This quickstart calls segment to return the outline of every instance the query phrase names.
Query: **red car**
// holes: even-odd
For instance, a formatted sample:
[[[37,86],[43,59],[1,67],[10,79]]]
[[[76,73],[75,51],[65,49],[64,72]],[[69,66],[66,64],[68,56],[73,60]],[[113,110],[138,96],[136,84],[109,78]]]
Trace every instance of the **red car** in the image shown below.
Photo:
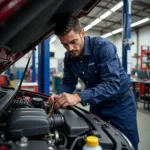
[[[126,137],[119,131],[109,124],[105,122],[96,116],[78,107],[69,107],[66,109],[60,109],[50,113],[51,107],[47,101],[49,96],[41,93],[25,91],[8,87],[0,87],[0,150],[70,150],[81,150],[85,142],[85,137],[89,135],[93,135],[98,137],[103,150],[133,150],[133,147]],[[99,3],[99,0],[1,0],[0,3],[0,73],[1,73],[22,57],[47,37],[53,33],[53,28],[58,17],[64,14],[74,15],[78,17],[81,17],[88,14],[97,3]]]

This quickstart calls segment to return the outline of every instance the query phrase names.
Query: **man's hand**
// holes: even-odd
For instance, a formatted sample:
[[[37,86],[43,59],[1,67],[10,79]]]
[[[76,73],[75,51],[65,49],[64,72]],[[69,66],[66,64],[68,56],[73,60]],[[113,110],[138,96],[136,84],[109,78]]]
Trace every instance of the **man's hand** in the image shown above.
[[[56,97],[58,97],[58,95],[54,94],[52,94],[49,98],[49,100],[48,100],[51,105],[55,102]]]
[[[77,104],[82,101],[81,100],[81,99],[78,94],[73,94],[63,93],[58,96],[54,96],[55,106],[54,105],[55,109],[56,109],[60,107],[64,108],[68,106],[72,106]]]

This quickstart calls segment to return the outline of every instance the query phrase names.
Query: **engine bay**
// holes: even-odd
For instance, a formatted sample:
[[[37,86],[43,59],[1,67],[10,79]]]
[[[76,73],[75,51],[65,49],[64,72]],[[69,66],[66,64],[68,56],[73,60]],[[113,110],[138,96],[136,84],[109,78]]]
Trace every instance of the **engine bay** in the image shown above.
[[[1,91],[7,94],[1,94],[1,99],[5,99],[11,92],[11,98],[7,101],[8,105],[3,110],[1,114],[0,121],[0,150],[62,150],[81,150],[85,143],[85,139],[88,135],[92,135],[97,136],[100,140],[101,145],[104,150],[128,150],[132,149],[130,143],[121,133],[112,126],[102,120],[96,116],[80,108],[76,107],[69,107],[65,109],[60,109],[56,110],[52,113],[50,113],[51,107],[48,102],[48,96],[42,94],[26,91],[16,91],[12,89],[1,89]]]

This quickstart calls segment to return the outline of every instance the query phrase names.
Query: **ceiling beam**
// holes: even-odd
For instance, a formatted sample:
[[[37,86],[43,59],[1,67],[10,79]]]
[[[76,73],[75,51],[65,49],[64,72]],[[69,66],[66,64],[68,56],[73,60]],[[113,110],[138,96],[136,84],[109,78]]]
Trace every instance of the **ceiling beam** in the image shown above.
[[[131,28],[132,31],[136,31],[144,27],[150,26],[150,23],[139,27],[137,27]],[[108,33],[103,33],[100,35],[106,34]],[[118,34],[122,34],[120,33],[122,32],[118,33]]]
[[[114,23],[120,25],[121,25],[121,23],[113,21],[106,19],[101,20],[103,21],[111,23]],[[97,17],[86,16],[84,17],[92,20],[95,20],[96,18]]]
[[[109,10],[110,8],[106,6],[96,5],[96,7],[104,9]],[[142,18],[143,16],[133,13],[132,15],[137,17]],[[118,10],[115,12],[120,13],[122,14],[122,11]],[[140,10],[138,9],[132,8],[134,9],[138,12],[140,12]],[[142,11],[142,10],[141,9],[141,11]]]
[[[150,4],[145,3],[140,1],[135,0],[131,2],[134,3],[132,4],[138,6],[143,7],[143,9],[131,8],[137,12],[133,13],[132,12],[132,16],[139,17],[139,18],[143,18],[143,16],[142,16],[137,13],[144,12],[149,13],[145,10],[148,9],[150,9]],[[122,25],[121,20],[117,21],[117,22],[106,19],[103,20],[103,21],[111,23],[111,25],[107,27],[102,28],[104,27],[98,25],[94,26],[100,29],[98,30],[93,28],[90,30],[96,31],[100,33],[100,32],[105,34],[106,32],[104,31],[108,30],[112,31],[115,30],[110,27],[116,25],[114,24]],[[105,2],[111,3],[115,5],[116,4],[121,1],[119,0],[105,0]],[[103,6],[99,4],[100,5],[95,6],[102,9],[110,10],[108,9],[111,9],[107,6],[109,5]],[[87,18],[93,20],[94,20],[98,17],[84,16]],[[120,13],[122,14],[122,11],[119,10],[115,12]],[[102,11],[100,11],[94,16],[96,16]],[[85,26],[89,24],[83,24],[81,25],[85,25]],[[136,29],[139,27],[135,28]],[[150,25],[149,23],[148,25]]]
[[[105,0],[105,2],[108,2],[114,4],[116,4],[121,1],[119,0]]]
[[[110,28],[110,27],[115,25],[115,23],[112,23],[112,24],[102,29],[103,31],[108,28]],[[122,20],[119,20],[121,21],[117,21],[120,22],[120,25],[123,25],[121,24]],[[136,12],[132,14],[132,16],[137,13],[138,12]],[[143,17],[142,16],[142,18],[143,18]]]
[[[148,8],[144,8],[139,12],[140,11],[135,12],[136,15],[142,11],[142,12],[146,12],[144,11]]]
[[[150,4],[139,1],[135,0],[137,1],[133,0],[135,1],[132,1],[133,4],[138,6],[143,7],[147,9],[150,9]]]
[[[150,4],[148,3],[142,2],[142,0],[141,1],[137,0],[133,0],[132,3],[133,4],[137,6],[143,7],[147,9],[150,9]],[[121,1],[119,0],[114,0],[108,1],[110,0],[106,0],[104,1],[109,2],[113,4],[116,4]],[[134,8],[132,9],[138,10],[140,9]],[[100,5],[99,4],[99,6],[100,6]],[[147,11],[147,13],[148,13],[148,12]]]
[[[100,29],[103,29],[105,27],[96,25],[93,27],[96,27]],[[82,23],[81,21],[82,26],[84,26],[84,27],[88,25],[89,24]],[[113,30],[114,30],[114,29],[110,27],[106,29]]]
[[[102,32],[104,31],[108,28],[109,28],[114,25],[116,24],[113,24],[109,26],[102,29],[100,29],[100,32],[104,33]],[[138,29],[139,28],[145,27],[143,26],[141,27],[133,27]],[[144,25],[146,26],[150,25],[149,23],[148,25]],[[113,28],[112,32],[114,30]]]
[[[134,8],[133,9],[137,11],[134,13],[132,13],[132,16],[137,16],[135,17],[143,18],[143,16],[137,14],[141,12],[141,11],[144,12],[142,11],[147,12],[144,10],[149,9],[150,9],[150,5],[148,3],[148,5],[145,3],[137,1],[133,1],[133,4],[136,5],[140,6],[145,7],[145,8],[141,10]],[[104,28],[97,26],[95,26],[100,28],[100,31],[105,31],[103,30],[109,29],[111,30],[112,28],[110,27],[116,24],[121,25],[122,25],[121,20],[117,21],[117,22],[106,19],[103,20],[103,21],[111,23],[112,24]],[[110,8],[108,7],[108,3],[106,6],[97,5],[96,7],[103,9],[109,10]],[[110,4],[110,2],[114,4],[119,3],[117,2],[121,2],[118,0],[114,0],[110,1],[106,0],[105,2],[109,2]],[[89,19],[94,20],[96,19],[96,17],[86,16],[85,17]],[[122,14],[122,11],[119,10],[115,12],[120,13]],[[94,16],[96,16],[102,11],[100,11]]]
[[[139,26],[132,28],[135,30],[137,30],[144,27],[150,26],[150,23],[146,24],[142,26],[140,26],[138,27]]]

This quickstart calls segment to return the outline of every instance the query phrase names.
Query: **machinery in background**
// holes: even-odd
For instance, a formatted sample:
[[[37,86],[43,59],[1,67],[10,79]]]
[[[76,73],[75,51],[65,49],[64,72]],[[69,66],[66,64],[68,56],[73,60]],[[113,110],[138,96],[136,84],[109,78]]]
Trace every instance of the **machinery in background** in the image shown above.
[[[140,58],[141,62],[141,65],[140,69],[142,70],[146,70],[150,69],[150,46],[141,46],[141,58],[140,56],[141,60]]]

